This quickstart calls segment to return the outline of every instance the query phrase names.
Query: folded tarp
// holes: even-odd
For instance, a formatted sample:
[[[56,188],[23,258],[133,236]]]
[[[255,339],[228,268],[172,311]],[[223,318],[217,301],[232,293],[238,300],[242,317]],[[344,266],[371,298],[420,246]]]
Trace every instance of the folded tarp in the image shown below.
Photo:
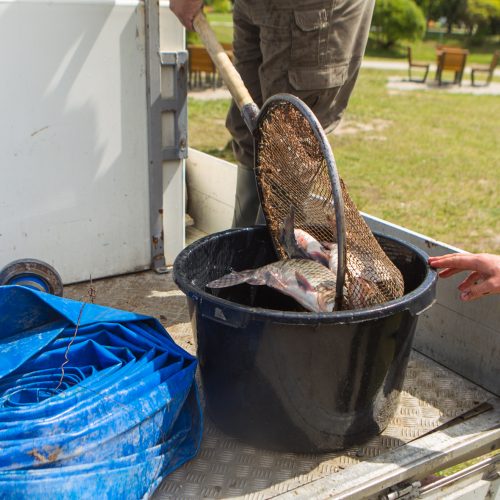
[[[195,381],[196,359],[177,345],[157,320],[151,317],[61,298],[19,286],[3,286],[0,292],[0,498],[18,499],[33,498],[123,499],[147,497],[167,474],[194,456],[198,450],[202,429],[202,418]]]

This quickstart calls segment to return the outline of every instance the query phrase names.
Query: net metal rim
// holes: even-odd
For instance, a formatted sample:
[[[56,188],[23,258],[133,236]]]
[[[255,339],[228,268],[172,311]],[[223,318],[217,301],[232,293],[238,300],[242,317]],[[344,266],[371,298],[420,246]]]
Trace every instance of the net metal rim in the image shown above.
[[[283,103],[293,106],[307,120],[320,147],[323,156],[330,181],[332,198],[334,202],[334,207],[336,222],[336,230],[338,254],[337,276],[335,302],[337,310],[341,310],[346,270],[346,238],[344,204],[340,179],[332,150],[325,133],[318,119],[309,107],[302,100],[291,94],[281,93],[272,96],[266,100],[257,116],[253,132],[255,144],[259,141],[259,131],[262,123],[270,109]],[[257,175],[257,186],[262,208],[266,221],[270,219],[265,195],[258,180],[259,176]],[[257,147],[254,156],[256,170],[257,168]],[[276,243],[273,236],[273,244],[276,248]]]

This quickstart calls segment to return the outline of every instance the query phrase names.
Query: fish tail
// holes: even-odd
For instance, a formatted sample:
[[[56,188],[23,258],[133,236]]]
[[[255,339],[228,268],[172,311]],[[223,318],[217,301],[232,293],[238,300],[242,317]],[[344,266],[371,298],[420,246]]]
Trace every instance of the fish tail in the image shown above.
[[[288,215],[285,219],[280,229],[279,238],[280,242],[283,246],[289,258],[310,258],[305,251],[301,248],[297,242],[294,231],[295,221],[295,210],[292,204]]]
[[[256,281],[255,270],[244,270],[246,271],[234,272],[234,271],[208,283],[206,286],[210,288],[223,288],[233,286],[240,284],[249,282],[253,284],[260,284],[255,282]]]

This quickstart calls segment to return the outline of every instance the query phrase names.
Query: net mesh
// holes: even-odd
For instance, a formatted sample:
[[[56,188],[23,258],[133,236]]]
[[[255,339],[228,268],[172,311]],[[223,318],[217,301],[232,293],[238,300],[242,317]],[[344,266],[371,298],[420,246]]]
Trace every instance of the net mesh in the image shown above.
[[[264,213],[276,250],[281,258],[289,257],[280,241],[280,234],[285,220],[293,207],[295,214],[294,227],[305,231],[336,253],[336,247],[328,245],[337,241],[336,231],[335,204],[327,163],[321,145],[307,116],[289,101],[278,100],[268,106],[262,116],[255,134],[256,140],[256,174]],[[345,184],[341,181],[342,194],[344,203],[346,243],[346,270],[343,309],[354,309],[376,305],[403,296],[404,286],[402,274],[383,251],[350,197]]]

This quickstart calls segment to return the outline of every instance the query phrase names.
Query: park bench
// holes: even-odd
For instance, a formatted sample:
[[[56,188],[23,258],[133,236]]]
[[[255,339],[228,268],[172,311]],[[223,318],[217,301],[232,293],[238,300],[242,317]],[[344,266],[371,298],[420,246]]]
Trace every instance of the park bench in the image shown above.
[[[218,75],[217,70],[205,47],[201,45],[188,44],[189,62],[189,87],[191,88],[203,85],[203,76],[205,76],[205,82],[209,82],[213,89],[218,85]],[[224,43],[222,45],[231,60],[233,59],[233,51],[232,44]]]
[[[461,85],[464,70],[468,54],[468,50],[459,48],[441,47],[437,50],[438,62],[436,75],[436,79],[441,86],[444,83],[452,83]],[[443,79],[443,71],[450,71],[454,72],[454,80],[451,82],[445,82]]]
[[[407,54],[409,66],[408,70],[409,72],[409,81],[421,83],[425,83],[430,67],[430,63],[422,62],[413,60],[411,47],[407,47]],[[417,68],[424,71],[424,76],[420,79],[412,79],[412,73],[411,75],[412,68]]]
[[[494,52],[490,65],[475,65],[471,67],[471,86],[485,86],[489,85],[493,77],[494,71],[499,62],[500,54],[498,50]],[[476,73],[486,73],[486,79],[484,83],[478,83],[476,79]]]
[[[205,81],[210,81],[213,88],[215,88],[216,82],[216,68],[204,46],[192,45],[188,45],[189,61],[189,87],[193,89],[193,86],[201,86],[203,82],[203,74],[205,77]]]

